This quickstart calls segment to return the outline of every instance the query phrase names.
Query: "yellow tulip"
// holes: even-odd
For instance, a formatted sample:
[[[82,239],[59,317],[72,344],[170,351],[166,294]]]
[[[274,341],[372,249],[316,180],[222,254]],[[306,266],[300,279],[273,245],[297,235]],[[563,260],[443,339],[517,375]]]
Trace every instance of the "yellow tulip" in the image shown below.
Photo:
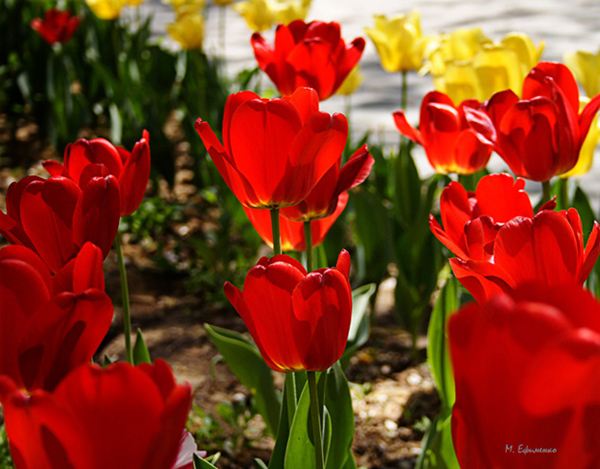
[[[127,0],[126,4],[131,7],[138,7],[147,0]]]
[[[422,64],[428,39],[422,36],[420,24],[420,14],[417,10],[407,14],[398,14],[388,19],[383,15],[374,15],[374,27],[365,29],[366,33],[375,45],[382,67],[389,72],[403,72],[420,68]]]
[[[170,4],[175,12],[177,17],[195,13],[196,14],[200,14],[206,5],[206,0],[163,0],[163,4]]]
[[[338,89],[336,93],[340,95],[348,96],[352,94],[359,88],[362,83],[364,79],[363,75],[360,72],[360,64],[357,64],[352,70]]]
[[[594,153],[597,145],[600,139],[600,133],[599,116],[597,113],[593,120],[587,135],[581,148],[579,158],[575,166],[567,172],[560,175],[561,178],[566,178],[583,175],[590,171],[593,163]],[[580,110],[591,100],[590,99],[582,96],[580,99]]]
[[[523,82],[527,74],[540,60],[544,45],[541,43],[536,47],[528,36],[520,33],[510,33],[497,43],[486,37],[479,28],[457,30],[450,34],[440,36],[435,42],[435,46],[428,57],[428,64],[421,70],[432,74],[436,90],[446,93],[457,103],[473,98],[484,102],[498,91],[509,89],[520,95]]]
[[[595,54],[590,52],[580,51],[565,53],[563,57],[564,63],[570,68],[578,82],[581,84],[587,96],[591,98],[600,93],[600,50]]]
[[[245,20],[250,30],[255,31],[263,31],[271,28],[276,21],[274,7],[272,3],[266,0],[248,0],[235,4],[232,8],[240,14]]]
[[[276,23],[288,24],[297,19],[305,20],[306,17],[311,4],[311,0],[275,0],[272,4]]]
[[[128,0],[85,0],[88,6],[94,14],[94,15],[103,20],[112,20],[118,18],[120,14],[122,9],[128,2]]]
[[[178,17],[174,23],[167,25],[167,30],[170,36],[180,44],[182,48],[186,50],[193,49],[201,49],[204,35],[204,17],[199,13],[190,13]]]
[[[225,6],[230,4],[233,3],[234,0],[213,0],[213,3],[220,6]]]

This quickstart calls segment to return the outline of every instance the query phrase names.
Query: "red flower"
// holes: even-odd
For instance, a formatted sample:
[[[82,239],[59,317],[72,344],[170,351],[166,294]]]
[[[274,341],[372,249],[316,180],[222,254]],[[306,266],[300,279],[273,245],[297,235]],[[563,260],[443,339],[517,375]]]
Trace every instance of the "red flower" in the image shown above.
[[[337,163],[333,165],[314,187],[305,200],[296,205],[283,208],[280,213],[286,218],[293,221],[309,221],[331,216],[338,206],[338,200],[341,194],[362,183],[369,176],[374,160],[368,150],[367,145],[363,145],[350,157],[344,166],[340,168],[341,162],[341,154]]]
[[[100,247],[105,258],[110,250],[118,229],[120,204],[119,185],[115,177],[111,175],[103,176],[97,166],[85,172],[78,185],[67,177],[51,177],[45,180],[37,177],[27,177],[10,185],[7,192],[7,214],[0,212],[0,233],[12,244],[20,244],[32,248],[43,260],[52,272],[56,272],[74,257],[88,240]]]
[[[322,371],[333,365],[343,354],[348,336],[352,311],[352,300],[349,282],[350,256],[344,249],[340,254],[336,267],[316,270],[308,274],[299,262],[287,255],[277,255],[270,259],[264,257],[249,272],[245,280],[243,293],[227,281],[224,288],[226,296],[242,318],[266,362],[272,369],[282,372],[306,370],[311,371]]]
[[[551,286],[563,283],[576,283],[582,286],[589,275],[600,253],[600,226],[595,222],[584,249],[581,220],[577,211],[572,208],[567,211],[555,212],[546,209],[539,212],[532,218],[515,217],[498,230],[493,249],[493,258],[486,260],[465,260],[454,258],[450,260],[451,267],[457,278],[471,293],[479,303],[490,298],[499,291],[509,292],[524,283],[539,281],[544,285]]]
[[[436,172],[443,174],[451,173],[464,174],[472,174],[486,167],[492,151],[492,145],[490,141],[493,137],[495,131],[490,119],[480,108],[480,103],[475,100],[465,100],[456,108],[450,97],[438,91],[428,92],[421,103],[419,129],[413,127],[409,124],[403,111],[396,111],[393,115],[396,126],[401,134],[418,143],[424,147],[429,162]]]
[[[494,244],[498,231],[505,223],[518,216],[533,218],[533,208],[528,195],[525,191],[525,181],[519,178],[515,181],[513,177],[505,173],[485,176],[479,181],[475,192],[467,192],[460,183],[453,181],[443,190],[440,199],[440,212],[444,229],[430,214],[430,227],[434,235],[453,253],[461,259],[488,260],[492,257]],[[543,207],[553,209],[556,203],[551,202]]]
[[[70,11],[62,11],[55,8],[51,8],[45,12],[44,19],[38,18],[33,19],[30,24],[31,28],[39,34],[48,44],[52,45],[56,43],[65,43],[71,38],[81,19],[77,16],[71,16]]]
[[[81,182],[94,172],[103,176],[112,175],[118,180],[120,188],[120,216],[130,215],[139,207],[145,194],[149,178],[151,164],[148,132],[144,130],[142,139],[136,143],[131,153],[122,147],[112,145],[107,139],[99,138],[89,140],[81,139],[67,146],[64,156],[64,165],[52,160],[47,160],[43,164],[47,171],[53,176],[63,176],[71,179],[81,186]]]
[[[43,261],[31,250],[23,246],[8,246],[0,250],[0,314],[0,374],[10,376],[18,388],[53,390],[67,373],[77,366],[90,361],[109,329],[113,316],[113,307],[110,298],[104,293],[104,283],[101,249],[88,242],[69,263],[53,277]]]
[[[29,395],[17,390],[7,377],[0,377],[0,394],[5,414],[5,424],[15,468],[84,469],[170,469],[175,463],[192,399],[190,385],[178,385],[167,363],[159,359],[153,365],[143,364],[135,367],[123,362],[111,365],[103,369],[93,364],[82,365],[70,373],[52,392],[38,390]]]
[[[306,247],[303,222],[292,221],[284,217],[280,217],[280,231],[282,251],[305,251]],[[337,206],[335,211],[331,215],[311,221],[312,245],[315,247],[321,244],[324,240],[330,228],[339,217],[347,205],[348,197],[348,193],[344,192],[337,197]],[[271,217],[268,210],[260,209],[251,209],[244,207],[246,214],[254,227],[263,240],[269,247],[273,248]]]
[[[336,163],[345,146],[348,130],[347,119],[342,115],[319,112],[316,91],[302,87],[289,97],[267,100],[248,90],[230,95],[225,106],[223,126],[223,146],[207,123],[197,119],[196,128],[217,168],[229,187],[244,206],[252,208],[279,208],[296,204],[304,200],[321,177]]]
[[[587,278],[600,252],[599,225],[595,222],[585,249],[583,243],[583,234],[580,217],[575,209],[554,213],[555,202],[551,201],[544,205],[534,217],[530,199],[524,191],[524,181],[518,178],[515,184],[512,177],[506,174],[489,175],[481,179],[474,193],[467,193],[459,183],[453,182],[441,193],[440,210],[444,228],[430,215],[430,227],[435,236],[458,257],[449,260],[455,276],[471,293],[478,302],[488,299],[496,293],[511,290],[524,283],[538,280],[547,285],[569,282],[582,284]]]
[[[252,35],[251,42],[258,65],[270,78],[283,96],[293,94],[299,87],[309,87],[316,90],[321,102],[334,94],[360,59],[365,46],[365,39],[356,37],[347,47],[341,35],[340,26],[337,22],[328,23],[320,21],[305,22],[301,20],[296,20],[287,25],[279,24],[276,30],[273,47],[257,32]]]
[[[537,468],[595,468],[600,458],[600,447],[596,444],[600,428],[600,303],[582,287],[571,284],[548,286],[537,283],[522,286],[509,295],[499,295],[480,305],[469,304],[449,319],[449,341],[456,386],[456,399],[452,414],[452,438],[460,466],[473,469],[502,468],[526,469]]]
[[[496,129],[496,136],[493,140],[495,150],[504,160],[516,175],[540,182],[546,181],[573,168],[577,162],[581,147],[587,135],[593,119],[600,106],[600,95],[595,96],[579,114],[579,93],[576,81],[569,69],[560,63],[541,62],[529,73],[524,82],[521,101],[513,91],[507,90],[494,94],[486,105],[486,110],[493,122]]]

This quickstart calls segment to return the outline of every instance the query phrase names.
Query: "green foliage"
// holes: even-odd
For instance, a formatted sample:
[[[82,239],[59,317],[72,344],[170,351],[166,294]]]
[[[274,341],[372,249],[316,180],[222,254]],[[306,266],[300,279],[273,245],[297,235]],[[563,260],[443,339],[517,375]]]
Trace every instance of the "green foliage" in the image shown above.
[[[0,469],[10,469],[14,468],[11,456],[9,451],[9,447],[4,425],[0,426]]]
[[[233,372],[244,386],[250,391],[255,400],[257,410],[263,418],[268,430],[272,434],[276,435],[281,405],[281,395],[275,388],[270,368],[266,364],[254,343],[239,333],[221,328],[205,325],[207,333]]]
[[[134,364],[137,365],[141,363],[147,363],[151,364],[152,362],[149,351],[140,329],[137,330],[136,341],[133,350],[133,354]]]

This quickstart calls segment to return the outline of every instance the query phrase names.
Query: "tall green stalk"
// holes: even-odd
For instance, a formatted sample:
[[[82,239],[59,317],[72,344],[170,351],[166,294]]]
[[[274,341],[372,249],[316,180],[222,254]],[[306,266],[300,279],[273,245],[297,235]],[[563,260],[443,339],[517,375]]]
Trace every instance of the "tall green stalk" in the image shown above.
[[[131,319],[129,295],[127,276],[122,245],[122,237],[120,232],[118,232],[114,243],[117,252],[119,272],[120,276],[122,299],[123,323],[125,342],[126,359],[130,364],[134,364],[132,344],[131,343]]]
[[[550,200],[551,196],[551,185],[549,180],[547,181],[542,182],[542,204],[547,202]]]
[[[306,270],[310,273],[314,269],[313,248],[311,221],[305,221],[303,224],[304,227],[306,256]]]
[[[270,208],[271,222],[273,242],[273,247],[274,255],[278,255],[282,253],[281,240],[280,231],[279,208]]]
[[[307,375],[310,397],[310,412],[312,423],[312,431],[315,453],[316,469],[325,469],[322,437],[322,429],[320,417],[320,408],[317,385],[316,374],[314,371],[307,371]]]

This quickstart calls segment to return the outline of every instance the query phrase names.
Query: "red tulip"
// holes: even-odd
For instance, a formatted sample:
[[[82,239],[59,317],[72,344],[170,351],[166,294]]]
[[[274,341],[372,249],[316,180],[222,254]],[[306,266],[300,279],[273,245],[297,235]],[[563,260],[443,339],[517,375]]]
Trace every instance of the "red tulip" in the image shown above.
[[[118,229],[120,204],[119,185],[115,177],[111,175],[104,176],[94,173],[95,167],[86,172],[86,177],[82,177],[79,185],[65,177],[51,177],[45,180],[37,177],[29,177],[11,184],[7,192],[7,214],[0,212],[0,232],[10,243],[28,246],[36,251],[52,272],[56,272],[74,257],[88,240],[102,248],[104,258],[108,255]]]
[[[219,141],[207,123],[197,119],[196,128],[217,168],[229,187],[244,206],[251,208],[279,208],[297,204],[304,200],[315,185],[337,161],[345,146],[348,130],[347,120],[342,114],[331,115],[318,111],[318,99],[315,91],[307,88],[300,88],[289,97],[266,100],[249,91],[245,91],[230,95],[225,106],[223,126],[223,146]]]
[[[344,166],[340,168],[341,160],[341,155],[337,163],[333,165],[314,187],[305,200],[296,205],[281,209],[281,215],[292,221],[309,221],[327,217],[334,213],[339,204],[337,199],[344,193],[363,182],[369,176],[374,160],[368,150],[367,145],[363,145],[350,157]]]
[[[460,466],[471,469],[505,468],[524,469],[573,469],[597,467],[600,460],[600,446],[596,445],[600,428],[600,303],[582,287],[571,284],[548,286],[537,283],[522,286],[509,295],[501,294],[479,305],[469,304],[449,319],[449,341],[456,386],[456,399],[452,413],[452,438]]]
[[[136,143],[131,152],[119,146],[115,146],[106,139],[98,138],[90,140],[81,139],[67,146],[64,156],[64,165],[52,160],[47,160],[43,164],[47,171],[53,176],[63,176],[71,179],[81,186],[82,181],[89,177],[90,171],[103,176],[112,175],[118,180],[120,188],[120,216],[126,216],[132,214],[140,205],[145,194],[149,179],[151,162],[150,157],[149,136],[148,132],[144,130],[142,139]]]
[[[600,253],[600,226],[595,222],[585,247],[583,243],[583,234],[581,222],[578,212],[572,208],[566,211],[556,212],[549,210],[542,210],[532,218],[516,217],[506,223],[498,230],[493,249],[493,258],[486,260],[465,260],[454,258],[450,260],[451,267],[457,278],[471,293],[479,303],[490,298],[499,291],[509,292],[525,283],[536,281],[548,286],[553,286],[563,283],[576,283],[582,286],[589,275]]]
[[[280,231],[282,251],[305,251],[306,247],[304,229],[304,223],[290,220],[284,217],[280,217]],[[324,240],[330,228],[339,217],[347,205],[348,199],[348,193],[344,192],[337,197],[337,206],[335,211],[331,215],[311,221],[312,245],[315,247],[321,244]],[[273,248],[271,217],[268,210],[260,209],[251,209],[244,207],[245,212],[254,227],[263,240],[269,247]]]
[[[270,78],[283,96],[292,95],[298,88],[307,87],[315,89],[321,102],[335,93],[358,62],[365,47],[365,38],[355,38],[348,47],[341,36],[340,25],[335,22],[328,23],[320,21],[305,22],[301,20],[295,20],[288,25],[278,24],[273,47],[257,32],[252,35],[251,42],[258,65]]]
[[[62,11],[55,8],[51,8],[45,12],[44,19],[38,18],[33,19],[30,24],[31,28],[39,34],[48,44],[52,45],[56,43],[66,43],[72,36],[80,22],[79,16],[71,16],[70,11]]]
[[[348,336],[352,312],[352,300],[349,282],[350,256],[344,249],[340,254],[336,267],[318,270],[308,273],[298,261],[286,255],[277,255],[270,259],[263,257],[249,272],[245,280],[243,293],[227,281],[224,288],[226,296],[242,318],[267,364],[276,371],[284,372],[305,370],[310,371],[323,371],[333,365],[343,354]]]
[[[579,114],[579,93],[576,81],[569,69],[561,63],[540,62],[529,74],[524,81],[521,101],[513,91],[507,90],[494,94],[486,105],[486,110],[493,122],[496,129],[496,135],[494,139],[495,149],[517,176],[541,182],[546,181],[573,168],[577,162],[580,151],[594,117],[600,107],[600,95],[594,97]]]
[[[484,169],[488,162],[492,151],[491,140],[495,131],[492,123],[488,116],[480,108],[480,103],[475,100],[465,100],[456,108],[450,97],[438,91],[428,92],[421,103],[419,129],[415,128],[409,124],[403,111],[396,111],[393,115],[396,126],[400,133],[423,146],[430,164],[437,173],[446,174],[450,173],[465,174],[471,174]]]
[[[43,261],[31,250],[23,246],[8,246],[0,250],[0,314],[0,346],[0,374],[10,376],[19,388],[53,390],[67,373],[77,366],[90,361],[109,329],[113,318],[113,307],[110,298],[105,294],[101,250],[88,242],[71,261],[53,277]]]
[[[73,371],[51,392],[39,390],[29,395],[20,391],[5,377],[0,377],[0,394],[5,414],[5,424],[15,468],[82,469],[169,469],[174,466],[179,449],[181,437],[192,401],[192,393],[189,385],[178,385],[167,363],[159,359],[152,365],[144,364],[134,367],[122,361],[103,369],[93,364],[84,364]]]
[[[434,235],[453,253],[461,259],[488,260],[493,256],[493,249],[498,230],[507,222],[518,216],[533,218],[533,208],[528,195],[525,191],[525,181],[519,178],[515,181],[513,177],[505,173],[485,176],[479,181],[475,192],[467,192],[460,183],[453,181],[443,190],[440,199],[440,212],[444,229],[430,214],[430,227]],[[552,208],[556,205],[552,202],[543,208]]]

